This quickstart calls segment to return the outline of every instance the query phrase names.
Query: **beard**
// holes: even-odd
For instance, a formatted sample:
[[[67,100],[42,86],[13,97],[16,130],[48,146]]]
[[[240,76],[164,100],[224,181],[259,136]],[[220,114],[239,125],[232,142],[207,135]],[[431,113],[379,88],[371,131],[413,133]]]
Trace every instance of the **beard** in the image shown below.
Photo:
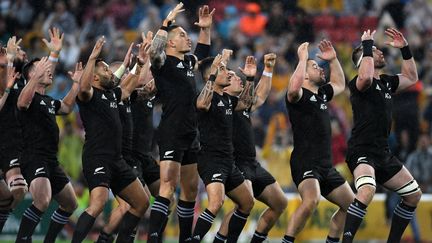
[[[103,88],[107,90],[114,89],[112,88],[116,87],[115,82],[114,80],[109,79],[105,79],[100,82],[102,83],[100,83]]]

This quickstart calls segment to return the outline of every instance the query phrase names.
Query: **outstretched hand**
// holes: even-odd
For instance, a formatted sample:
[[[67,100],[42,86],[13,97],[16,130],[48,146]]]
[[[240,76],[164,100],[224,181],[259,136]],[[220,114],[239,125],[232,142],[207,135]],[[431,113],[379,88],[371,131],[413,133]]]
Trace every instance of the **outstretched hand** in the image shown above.
[[[298,48],[298,52],[297,50],[298,56],[300,61],[305,61],[309,58],[308,54],[308,50],[309,42],[306,42],[302,43]]]
[[[71,71],[68,72],[69,75],[73,81],[79,83],[80,80],[83,73],[83,69],[82,62],[78,62],[80,63],[76,63],[75,70],[73,72]]]
[[[247,77],[253,77],[256,75],[257,69],[256,58],[255,60],[254,56],[247,56],[246,59],[244,68],[239,67],[239,70]]]
[[[369,29],[366,31],[364,31],[361,37],[361,39],[362,41],[367,40],[374,40],[374,36],[376,32],[376,30],[373,30],[372,33]]]
[[[17,38],[18,37],[14,36],[10,38],[9,39],[7,43],[6,50],[7,54],[7,58],[8,62],[13,62],[18,52],[19,48],[19,44],[21,43],[22,39],[17,40]]]
[[[98,58],[101,52],[102,48],[105,43],[105,37],[103,36],[99,38],[96,43],[89,58],[90,59],[94,59]]]
[[[199,8],[199,18],[198,22],[195,22],[194,24],[201,28],[209,28],[212,24],[213,16],[215,12],[215,9],[213,9],[210,13],[209,7],[208,5],[204,5],[204,6]]]
[[[149,59],[150,54],[150,50],[153,37],[153,32],[148,30],[147,35],[144,35],[144,31],[141,35],[142,37],[142,43],[138,45],[139,49],[138,59],[141,64],[145,64]]]
[[[48,57],[42,57],[40,61],[36,64],[34,71],[34,76],[36,80],[42,80],[45,74],[48,70],[50,70],[52,63],[48,61]]]
[[[393,28],[388,28],[385,32],[385,33],[389,38],[389,40],[385,41],[385,44],[389,45],[396,48],[402,48],[408,45],[408,43],[401,32]]]
[[[48,40],[44,38],[42,40],[49,49],[51,52],[55,52],[57,53],[61,51],[63,44],[64,37],[64,33],[61,33],[60,35],[60,31],[59,29],[54,27],[55,28],[49,29],[49,32],[50,39],[49,43]]]
[[[336,52],[330,41],[326,40],[321,40],[318,46],[321,52],[322,53],[317,54],[317,57],[323,60],[328,61],[334,60],[336,57]]]
[[[15,81],[19,74],[18,72],[15,72],[15,67],[9,66],[7,68],[7,79],[6,88],[12,88],[15,82]]]
[[[184,8],[183,10],[183,5],[185,5],[181,2],[177,4],[175,8],[171,11],[169,13],[166,18],[164,22],[169,22],[174,23],[175,21],[176,16],[180,13],[186,10]]]

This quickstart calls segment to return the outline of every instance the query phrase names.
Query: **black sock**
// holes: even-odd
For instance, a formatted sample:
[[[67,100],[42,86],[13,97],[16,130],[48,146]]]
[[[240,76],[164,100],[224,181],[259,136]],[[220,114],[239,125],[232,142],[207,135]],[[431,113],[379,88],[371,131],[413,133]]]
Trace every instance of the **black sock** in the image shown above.
[[[228,228],[227,243],[233,243],[237,242],[240,234],[246,223],[248,215],[243,213],[238,210],[236,210],[233,214],[229,222]]]
[[[217,233],[213,242],[214,243],[224,243],[226,240],[227,239],[226,236],[223,235],[218,232]]]
[[[206,210],[201,214],[196,223],[192,239],[192,243],[196,243],[201,242],[205,235],[210,229],[214,220],[215,216],[208,209],[204,209]]]
[[[294,243],[295,239],[295,237],[291,236],[285,235],[283,239],[282,238],[282,243]]]
[[[260,243],[264,241],[265,239],[266,241],[267,235],[267,234],[260,233],[257,231],[255,231],[255,232],[252,239],[251,238],[251,243]]]
[[[161,233],[162,226],[167,218],[170,201],[169,199],[159,196],[157,196],[152,206],[151,211],[150,218],[149,222],[150,222],[148,234],[149,235],[147,243],[157,243],[162,232]]]
[[[366,211],[367,205],[364,204],[356,199],[355,199],[353,203],[351,203],[348,209],[346,219],[343,235],[343,239],[342,242],[345,243],[349,243],[353,242],[354,237],[357,231],[360,226],[363,219],[366,214]]]
[[[96,242],[97,243],[105,243],[112,242],[111,240],[110,242],[111,238],[115,238],[112,235],[107,233],[102,230],[100,233],[100,234]]]
[[[177,212],[179,223],[179,230],[180,228],[179,237],[179,243],[183,243],[191,239],[192,230],[194,215],[195,200],[194,202],[190,202],[179,200],[177,206]]]
[[[9,210],[0,210],[0,233],[1,233],[6,222],[9,216],[10,212]]]
[[[414,216],[415,211],[416,207],[412,207],[405,204],[402,201],[395,207],[392,218],[392,222],[390,232],[387,243],[394,242],[400,242],[402,236],[406,228],[411,220]]]
[[[339,238],[335,238],[328,236],[327,235],[326,243],[338,243],[340,239]]]
[[[123,217],[123,218],[119,227],[119,233],[117,237],[117,242],[121,243],[132,242],[134,241],[136,231],[135,230],[141,218],[134,215],[128,211],[128,213],[127,211]]]
[[[170,213],[171,215],[171,210],[168,210],[168,213],[166,218],[163,224],[161,229],[161,233],[159,237],[158,243],[163,243],[164,234],[162,233],[164,232],[167,225],[169,218]]]
[[[22,217],[18,233],[17,234],[16,242],[31,242],[31,239],[35,229],[39,222],[44,212],[43,212],[38,209],[32,204],[31,206],[27,208]]]
[[[84,240],[94,224],[95,218],[87,213],[88,212],[84,211],[79,218],[76,224],[76,226],[75,230],[73,234],[72,243],[80,243]]]
[[[66,224],[67,224],[72,213],[68,212],[65,211],[59,208],[52,214],[50,224],[46,235],[44,241],[44,243],[54,243],[57,236]]]

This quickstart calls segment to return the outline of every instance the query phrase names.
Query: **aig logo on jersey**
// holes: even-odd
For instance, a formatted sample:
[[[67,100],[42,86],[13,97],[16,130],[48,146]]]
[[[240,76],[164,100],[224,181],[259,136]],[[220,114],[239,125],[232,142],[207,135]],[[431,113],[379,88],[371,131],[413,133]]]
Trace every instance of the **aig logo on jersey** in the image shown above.
[[[189,70],[187,72],[187,76],[190,77],[194,77],[194,75],[193,71]]]

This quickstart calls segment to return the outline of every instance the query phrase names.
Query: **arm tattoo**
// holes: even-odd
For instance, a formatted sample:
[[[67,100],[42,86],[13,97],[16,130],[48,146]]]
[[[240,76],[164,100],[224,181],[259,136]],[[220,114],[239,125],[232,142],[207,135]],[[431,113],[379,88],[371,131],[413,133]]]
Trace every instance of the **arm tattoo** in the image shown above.
[[[166,57],[165,49],[167,42],[167,38],[166,36],[156,35],[152,42],[150,53],[150,55],[151,65],[157,68],[157,69],[161,68],[164,64]]]
[[[212,98],[214,89],[213,88],[213,82],[209,81],[208,80],[206,84],[199,95],[197,99],[197,104],[201,104],[202,107],[204,107],[208,108],[211,103]]]
[[[245,106],[241,108],[249,108],[253,104],[255,96],[254,85],[254,83],[253,82],[249,82],[247,81],[243,91],[242,92],[239,97],[239,104],[242,104],[242,106]]]

